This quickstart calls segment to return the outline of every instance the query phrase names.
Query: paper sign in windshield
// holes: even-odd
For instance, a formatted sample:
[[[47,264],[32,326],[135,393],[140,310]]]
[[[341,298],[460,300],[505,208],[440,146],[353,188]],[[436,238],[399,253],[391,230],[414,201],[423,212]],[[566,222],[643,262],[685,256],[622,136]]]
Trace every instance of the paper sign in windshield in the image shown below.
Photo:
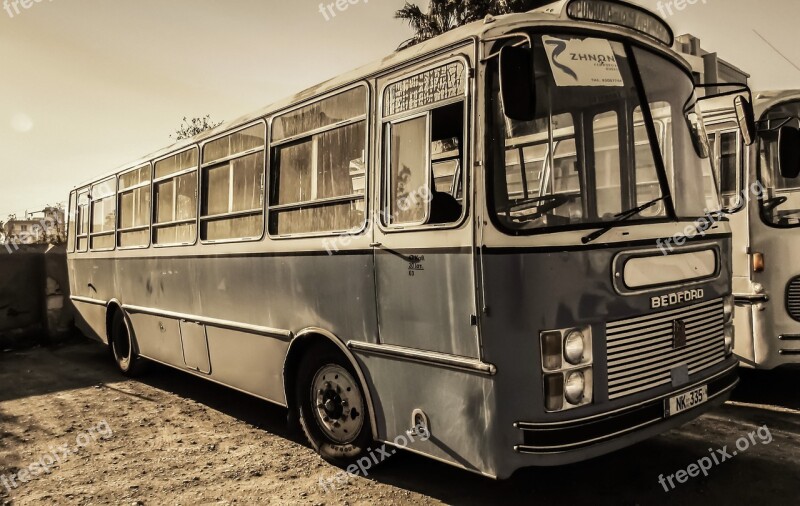
[[[582,39],[562,39],[554,37],[543,36],[543,41],[557,87],[582,86],[622,87],[624,84],[614,52],[608,40],[592,38]]]

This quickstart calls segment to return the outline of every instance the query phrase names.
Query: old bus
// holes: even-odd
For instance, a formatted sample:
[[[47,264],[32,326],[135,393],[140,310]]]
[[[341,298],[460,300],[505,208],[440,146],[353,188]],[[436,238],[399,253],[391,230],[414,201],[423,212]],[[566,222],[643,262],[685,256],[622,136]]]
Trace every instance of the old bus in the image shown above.
[[[682,235],[703,213],[720,205],[690,69],[672,49],[673,35],[666,23],[647,11],[621,2],[574,0],[465,26],[137,161],[80,186],[72,192],[69,256],[72,296],[86,333],[108,344],[121,371],[133,374],[142,358],[167,365],[287,407],[317,451],[335,464],[349,464],[377,442],[398,446],[412,427],[424,425],[431,437],[408,445],[408,450],[490,477],[506,478],[519,468],[580,461],[621,448],[682,424],[725,401],[738,381],[733,346],[729,224],[720,220],[705,236],[687,240],[665,255],[657,241]]]
[[[735,316],[736,339],[735,352],[747,366],[769,369],[788,364],[800,364],[800,266],[796,262],[795,244],[800,244],[800,166],[797,152],[800,148],[800,90],[756,93],[754,104],[758,121],[758,140],[750,147],[744,146],[730,99],[716,98],[703,108],[713,147],[722,199],[733,213],[730,218],[733,235],[733,288],[738,309]]]

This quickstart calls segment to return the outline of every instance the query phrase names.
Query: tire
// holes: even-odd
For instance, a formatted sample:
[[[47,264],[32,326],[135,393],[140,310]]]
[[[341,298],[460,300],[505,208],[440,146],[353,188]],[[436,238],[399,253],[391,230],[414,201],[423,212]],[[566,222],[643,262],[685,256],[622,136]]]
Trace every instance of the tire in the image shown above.
[[[122,311],[118,310],[114,314],[111,325],[110,348],[113,359],[119,371],[126,376],[133,377],[138,375],[142,372],[143,364],[136,352],[135,342],[130,328]]]
[[[370,417],[364,391],[352,366],[340,353],[330,350],[317,348],[306,355],[299,366],[296,387],[296,402],[300,424],[307,439],[313,448],[327,461],[340,467],[346,467],[354,463],[369,452],[373,441],[371,432]]]

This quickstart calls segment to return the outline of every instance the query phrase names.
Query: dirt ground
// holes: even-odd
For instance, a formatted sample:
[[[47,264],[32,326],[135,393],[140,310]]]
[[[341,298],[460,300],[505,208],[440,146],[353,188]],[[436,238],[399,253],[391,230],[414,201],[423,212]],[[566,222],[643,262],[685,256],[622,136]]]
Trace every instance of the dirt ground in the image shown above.
[[[16,352],[0,352],[0,505],[65,504],[77,505],[102,504],[152,505],[169,504],[310,504],[314,505],[431,504],[641,504],[796,503],[800,494],[800,371],[743,372],[743,382],[729,404],[679,429],[611,455],[567,467],[522,470],[508,481],[496,482],[414,455],[400,452],[364,478],[353,478],[349,484],[326,493],[318,482],[336,475],[339,470],[321,461],[297,434],[288,433],[284,409],[162,366],[152,366],[147,376],[131,382],[117,374],[102,345],[80,341],[67,345]],[[734,449],[737,439],[766,424],[772,442],[756,435],[747,449],[694,478],[666,493],[658,481],[659,474],[670,475],[709,455],[709,449]],[[20,470],[38,462],[36,479],[20,484]]]

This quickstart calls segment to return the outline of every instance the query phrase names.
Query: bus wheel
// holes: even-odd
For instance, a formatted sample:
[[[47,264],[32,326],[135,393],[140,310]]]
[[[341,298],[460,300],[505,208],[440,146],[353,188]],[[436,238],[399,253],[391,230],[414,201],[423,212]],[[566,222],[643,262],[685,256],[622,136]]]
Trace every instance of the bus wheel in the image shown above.
[[[320,353],[313,352],[306,355],[300,364],[296,395],[300,422],[305,435],[312,446],[326,461],[339,466],[345,467],[353,463],[367,452],[372,442],[372,438],[364,392],[351,365],[338,353],[326,350]]]
[[[126,376],[134,376],[141,371],[141,360],[135,352],[132,336],[124,317],[122,311],[116,311],[112,320],[110,345],[112,356],[119,370]]]

